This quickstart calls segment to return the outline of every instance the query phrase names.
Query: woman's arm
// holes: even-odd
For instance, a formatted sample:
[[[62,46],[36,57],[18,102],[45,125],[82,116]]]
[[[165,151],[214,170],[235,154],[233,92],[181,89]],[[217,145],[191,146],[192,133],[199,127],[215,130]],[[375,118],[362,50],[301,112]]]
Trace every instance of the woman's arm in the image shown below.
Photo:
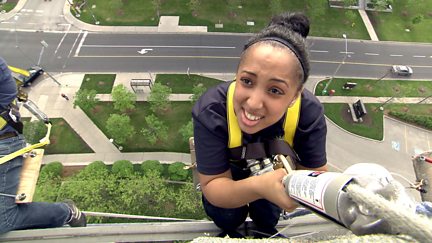
[[[243,206],[255,200],[264,198],[274,203],[280,207],[288,211],[292,211],[297,207],[297,203],[288,196],[282,183],[282,180],[286,173],[282,168],[277,170],[257,176],[252,176],[242,180],[234,181],[232,178],[230,170],[217,175],[206,175],[199,173],[199,177],[202,190],[207,200],[214,205],[223,208],[235,208]]]

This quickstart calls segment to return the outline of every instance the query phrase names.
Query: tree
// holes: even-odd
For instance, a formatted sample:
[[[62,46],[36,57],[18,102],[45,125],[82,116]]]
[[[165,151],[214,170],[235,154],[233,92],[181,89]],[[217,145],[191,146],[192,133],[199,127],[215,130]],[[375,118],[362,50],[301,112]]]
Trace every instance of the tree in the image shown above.
[[[122,144],[129,138],[134,134],[134,128],[131,124],[130,117],[126,115],[111,114],[106,123],[106,128],[108,132],[111,136],[117,143]]]
[[[194,85],[193,89],[192,90],[193,93],[191,97],[190,96],[192,103],[195,103],[201,96],[206,90],[206,87],[201,83]]]
[[[273,16],[274,15],[275,15],[281,12],[282,10],[282,5],[281,0],[270,0],[269,3],[270,10]]]
[[[153,145],[159,140],[165,141],[168,137],[168,129],[162,121],[158,119],[155,115],[152,114],[148,116],[145,119],[147,126],[146,128],[142,128],[141,132],[145,138],[149,143]]]
[[[186,181],[187,179],[189,174],[189,170],[184,169],[185,165],[184,163],[180,162],[175,162],[171,164],[170,164],[168,168],[168,171],[170,179],[176,181]]]
[[[136,96],[135,94],[127,90],[125,86],[121,84],[116,86],[115,86],[112,91],[112,97],[114,105],[114,109],[118,110],[123,113],[124,112],[129,109],[130,110],[135,108]]]
[[[152,90],[149,96],[148,100],[150,103],[150,107],[153,112],[161,111],[166,110],[170,108],[170,102],[169,97],[172,92],[171,88],[162,84],[158,83],[155,83],[152,88]]]
[[[141,164],[141,168],[144,174],[145,175],[151,171],[154,171],[158,173],[158,175],[161,175],[163,171],[163,165],[159,162],[161,161],[155,160],[146,160]]]
[[[347,8],[353,6],[358,6],[358,0],[343,0],[344,7]]]
[[[77,105],[78,106],[85,110],[89,110],[93,108],[97,103],[99,101],[96,97],[97,91],[95,90],[89,90],[85,89],[81,90],[81,89],[76,93],[75,98],[73,105],[73,106],[75,109]]]
[[[120,178],[127,178],[131,177],[134,173],[134,167],[130,160],[119,160],[117,161],[115,161],[111,169],[111,172],[115,175]]]
[[[26,138],[27,142],[32,144],[40,142],[38,141],[45,136],[46,130],[47,129],[45,125],[42,121],[31,121],[33,122],[24,121],[24,126],[23,133]]]
[[[182,185],[180,189],[177,193],[175,203],[176,201],[176,210],[174,210],[180,213],[177,217],[191,217],[187,215],[196,215],[200,218],[205,218],[205,213],[203,210],[201,199],[201,193],[198,192],[195,188],[193,184],[184,184],[186,185]]]
[[[180,128],[179,132],[184,140],[185,141],[189,141],[189,138],[193,136],[193,123],[194,122],[190,121],[189,122]]]
[[[355,19],[356,21],[357,15],[355,10],[345,10],[345,15],[346,19],[347,19],[352,23],[350,24],[354,23]]]

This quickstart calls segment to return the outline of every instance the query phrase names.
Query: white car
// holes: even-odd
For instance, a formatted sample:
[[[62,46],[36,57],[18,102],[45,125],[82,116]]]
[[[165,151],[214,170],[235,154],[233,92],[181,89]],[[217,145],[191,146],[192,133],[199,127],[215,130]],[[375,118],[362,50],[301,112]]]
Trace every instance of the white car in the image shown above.
[[[413,71],[411,67],[404,65],[393,65],[391,70],[393,71],[391,72],[400,76],[409,76],[413,74]]]

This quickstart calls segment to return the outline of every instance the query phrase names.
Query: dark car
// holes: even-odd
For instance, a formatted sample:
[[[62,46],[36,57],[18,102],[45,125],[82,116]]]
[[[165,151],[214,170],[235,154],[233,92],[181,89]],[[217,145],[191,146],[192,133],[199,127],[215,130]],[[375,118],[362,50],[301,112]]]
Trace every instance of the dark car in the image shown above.
[[[413,71],[411,67],[404,65],[393,65],[391,71],[392,69],[392,73],[393,73],[400,76],[409,76],[413,74]]]
[[[45,72],[44,71],[41,67],[36,66],[29,68],[27,71],[29,72],[29,76],[26,76],[22,74],[18,75],[16,78],[21,84],[22,82],[22,86],[25,87],[31,86],[34,81],[41,75]]]

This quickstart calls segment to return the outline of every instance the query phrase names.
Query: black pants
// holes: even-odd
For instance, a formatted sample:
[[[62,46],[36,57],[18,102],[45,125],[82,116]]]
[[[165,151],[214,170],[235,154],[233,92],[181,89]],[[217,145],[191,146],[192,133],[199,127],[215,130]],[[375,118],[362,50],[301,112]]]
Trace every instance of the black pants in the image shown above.
[[[249,205],[238,208],[230,209],[222,208],[212,205],[203,195],[202,201],[206,213],[214,222],[221,229],[229,234],[231,232],[235,232],[238,227],[244,222],[248,214],[253,221],[257,229],[255,236],[260,237],[267,237],[277,233],[275,226],[277,225],[282,209],[269,201],[264,199],[260,199],[250,203]],[[234,165],[231,168],[234,180],[246,178],[249,176],[249,171],[244,171]]]

